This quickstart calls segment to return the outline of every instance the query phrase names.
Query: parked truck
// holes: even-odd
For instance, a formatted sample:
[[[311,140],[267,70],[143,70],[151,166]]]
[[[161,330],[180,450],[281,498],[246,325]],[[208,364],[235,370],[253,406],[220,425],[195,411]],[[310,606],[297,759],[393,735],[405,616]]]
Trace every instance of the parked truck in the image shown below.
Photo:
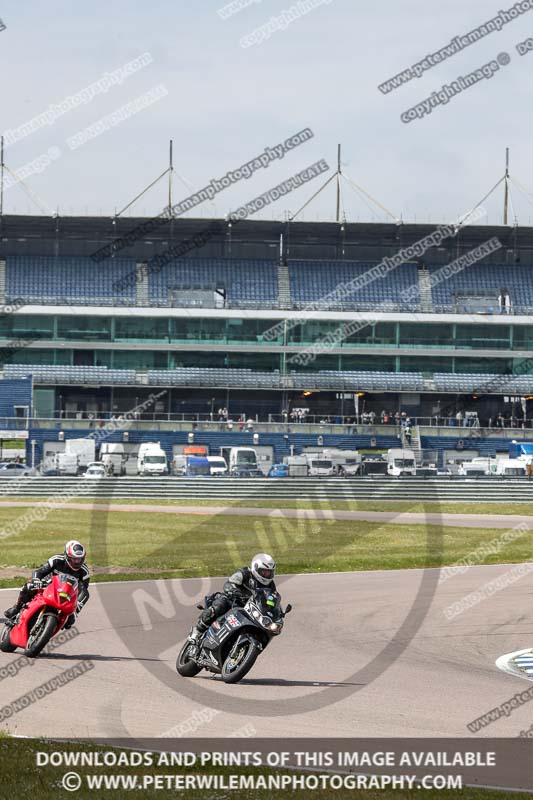
[[[327,448],[322,451],[322,456],[327,459],[331,459],[335,468],[336,474],[348,477],[360,474],[361,472],[362,458],[360,454],[357,450],[345,450],[338,448]]]
[[[387,451],[386,462],[387,460],[387,474],[393,476],[416,475],[416,464],[414,451],[408,449],[392,448]]]
[[[162,449],[159,442],[149,442],[141,444],[138,452],[137,463],[137,470],[139,475],[165,475],[168,471],[167,461],[165,453]]]
[[[104,467],[107,474],[117,476],[125,474],[125,458],[124,445],[121,443],[115,443],[105,442],[101,444],[100,453],[100,459]]]
[[[475,457],[469,461],[465,461],[459,466],[458,473],[460,476],[473,477],[480,477],[496,473],[496,460],[486,457]]]
[[[78,455],[64,452],[55,453],[53,468],[58,471],[62,475],[76,475],[83,470],[79,470],[78,466],[79,462]]]
[[[306,477],[308,474],[308,458],[303,454],[299,455],[293,455],[286,457],[285,461],[286,461],[288,468],[288,477]]]
[[[66,439],[65,444],[65,451],[55,454],[55,462],[54,466],[62,475],[75,475],[84,473],[89,463],[95,461],[95,441],[91,438],[80,438],[78,439]]]
[[[55,461],[54,466],[62,475],[75,475],[83,473],[91,462],[95,461],[95,441],[91,438],[79,438],[77,439],[65,439],[65,451],[55,454]]]
[[[520,477],[526,475],[526,463],[520,459],[512,459],[502,458],[496,460],[496,465],[495,474],[499,476],[510,477]]]
[[[208,458],[205,456],[191,455],[187,455],[183,474],[189,477],[211,477],[211,470]]]
[[[258,468],[257,453],[253,448],[247,447],[222,447],[221,454],[225,459],[231,476],[240,477],[263,477],[263,472]]]

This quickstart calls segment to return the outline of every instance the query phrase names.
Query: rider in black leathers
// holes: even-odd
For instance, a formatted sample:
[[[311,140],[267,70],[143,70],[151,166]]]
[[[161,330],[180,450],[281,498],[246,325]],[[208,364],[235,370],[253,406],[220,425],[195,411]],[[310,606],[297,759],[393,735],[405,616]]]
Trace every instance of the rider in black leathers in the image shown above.
[[[258,587],[276,591],[276,586],[274,582],[275,568],[275,561],[269,554],[261,553],[253,557],[250,567],[245,566],[239,569],[228,578],[224,585],[222,593],[217,593],[200,616],[196,625],[192,630],[189,639],[196,642],[209,627],[213,621],[224,614],[235,604],[243,607]]]
[[[42,583],[53,573],[71,575],[79,580],[77,610],[78,614],[89,599],[88,587],[90,580],[89,570],[85,563],[85,549],[81,543],[71,539],[65,546],[63,554],[54,555],[41,566],[33,571],[31,580],[24,584],[20,591],[16,604],[4,612],[6,619],[14,619],[26,604],[30,602],[39,588],[42,588]],[[76,614],[70,614],[64,628],[70,628],[75,623]]]

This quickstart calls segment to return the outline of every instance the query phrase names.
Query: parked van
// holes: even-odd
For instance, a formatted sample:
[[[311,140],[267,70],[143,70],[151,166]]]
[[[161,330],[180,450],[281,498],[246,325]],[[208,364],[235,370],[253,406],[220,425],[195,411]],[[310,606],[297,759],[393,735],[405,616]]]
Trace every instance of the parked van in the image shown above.
[[[124,445],[121,443],[112,443],[106,442],[101,444],[100,453],[101,461],[107,474],[120,475],[125,474],[125,462]]]
[[[496,469],[495,474],[500,476],[511,477],[520,477],[526,475],[526,464],[519,459],[499,459],[496,463]]]
[[[209,477],[212,475],[209,460],[206,456],[201,456],[190,455],[186,456],[185,475],[189,477]]]
[[[416,475],[416,464],[414,451],[407,449],[398,449],[394,448],[388,450],[386,459],[387,463],[387,474],[393,476],[412,475]]]
[[[308,475],[315,477],[329,477],[335,475],[336,469],[332,460],[323,457],[318,453],[305,453],[308,465]]]
[[[263,473],[258,467],[256,451],[252,448],[246,447],[230,447],[228,456],[229,462],[229,471],[230,475],[238,477],[262,477]]]
[[[164,475],[168,473],[167,461],[165,453],[162,449],[159,442],[151,442],[141,444],[138,452],[137,469],[139,475]]]
[[[227,464],[225,460],[222,456],[207,456],[207,460],[209,464],[210,470],[211,475],[216,476],[224,476],[228,475],[228,468]]]

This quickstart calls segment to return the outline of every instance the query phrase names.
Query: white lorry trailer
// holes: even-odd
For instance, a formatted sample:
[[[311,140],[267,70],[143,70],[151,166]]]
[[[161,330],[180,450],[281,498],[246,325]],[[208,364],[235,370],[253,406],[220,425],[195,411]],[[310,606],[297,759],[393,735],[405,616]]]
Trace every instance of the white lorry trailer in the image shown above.
[[[285,460],[287,464],[289,477],[306,477],[308,474],[308,460],[306,456],[302,454],[303,455],[295,455],[287,456]]]
[[[65,451],[55,454],[55,467],[62,475],[74,475],[83,473],[91,462],[95,461],[96,456],[95,451],[95,441],[91,438],[80,438],[76,439],[65,439]]]
[[[360,474],[361,470],[362,458],[360,454],[357,450],[345,450],[338,448],[327,448],[322,451],[322,457],[329,459],[333,462],[334,467],[337,474],[345,476],[351,476]]]

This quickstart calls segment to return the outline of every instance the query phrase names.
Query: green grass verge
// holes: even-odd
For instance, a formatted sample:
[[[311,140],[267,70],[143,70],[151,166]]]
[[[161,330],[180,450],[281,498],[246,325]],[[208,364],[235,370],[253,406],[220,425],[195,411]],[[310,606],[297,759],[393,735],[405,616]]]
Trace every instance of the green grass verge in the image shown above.
[[[374,501],[297,499],[293,500],[259,500],[252,498],[246,500],[228,501],[225,505],[223,499],[154,499],[150,498],[142,499],[122,498],[117,496],[111,499],[83,497],[69,499],[68,503],[91,503],[95,505],[105,505],[112,503],[134,505],[193,506],[201,507],[221,506],[281,509],[285,508],[346,510],[363,511],[397,511],[419,513],[425,513],[522,515],[533,516],[533,503],[510,502],[506,504],[495,502],[485,502],[481,503],[457,501],[440,502],[402,501],[390,501],[384,500]],[[0,500],[44,502],[48,498],[42,497],[12,496],[0,495]],[[0,516],[3,511],[0,506]]]
[[[280,800],[312,797],[318,800],[342,800],[349,797],[355,800],[450,800],[522,800],[523,794],[481,790],[466,788],[459,791],[429,791],[421,789],[403,791],[313,790],[280,791],[246,790],[239,791],[225,790],[191,790],[184,792],[162,789],[142,789],[135,791],[119,789],[107,790],[89,790],[84,781],[80,790],[75,792],[67,792],[59,786],[64,773],[69,772],[72,768],[44,766],[38,767],[36,763],[36,752],[69,751],[95,752],[110,749],[84,744],[51,743],[38,740],[17,740],[0,736],[0,765],[2,796],[14,800],[27,800],[33,796],[41,800],[61,800],[68,797],[75,797],[83,800],[107,797],[119,800],[134,797],[167,800],[185,797],[191,800],[251,800],[276,797]],[[180,775],[197,773],[229,776],[233,774],[258,775],[272,774],[272,770],[239,768],[201,767],[188,768],[143,766],[139,767],[123,767],[73,768],[84,778],[87,774],[100,775]],[[252,742],[243,741],[243,750],[253,750]]]
[[[355,521],[323,520],[220,515],[210,516],[115,512],[63,509],[52,511],[42,520],[32,522],[22,531],[3,538],[0,553],[0,586],[16,586],[37,565],[54,553],[61,552],[66,540],[77,537],[87,544],[89,565],[95,569],[95,580],[115,580],[222,575],[231,573],[237,564],[246,563],[254,552],[271,549],[277,558],[280,573],[334,572],[381,569],[401,569],[454,564],[489,541],[499,540],[504,531],[448,526],[440,529],[435,526],[408,524],[397,525]],[[526,533],[483,559],[480,563],[523,562],[531,558],[531,535]],[[1,508],[0,526],[9,532],[9,523],[28,514],[28,508]],[[98,573],[111,566],[117,574]]]

